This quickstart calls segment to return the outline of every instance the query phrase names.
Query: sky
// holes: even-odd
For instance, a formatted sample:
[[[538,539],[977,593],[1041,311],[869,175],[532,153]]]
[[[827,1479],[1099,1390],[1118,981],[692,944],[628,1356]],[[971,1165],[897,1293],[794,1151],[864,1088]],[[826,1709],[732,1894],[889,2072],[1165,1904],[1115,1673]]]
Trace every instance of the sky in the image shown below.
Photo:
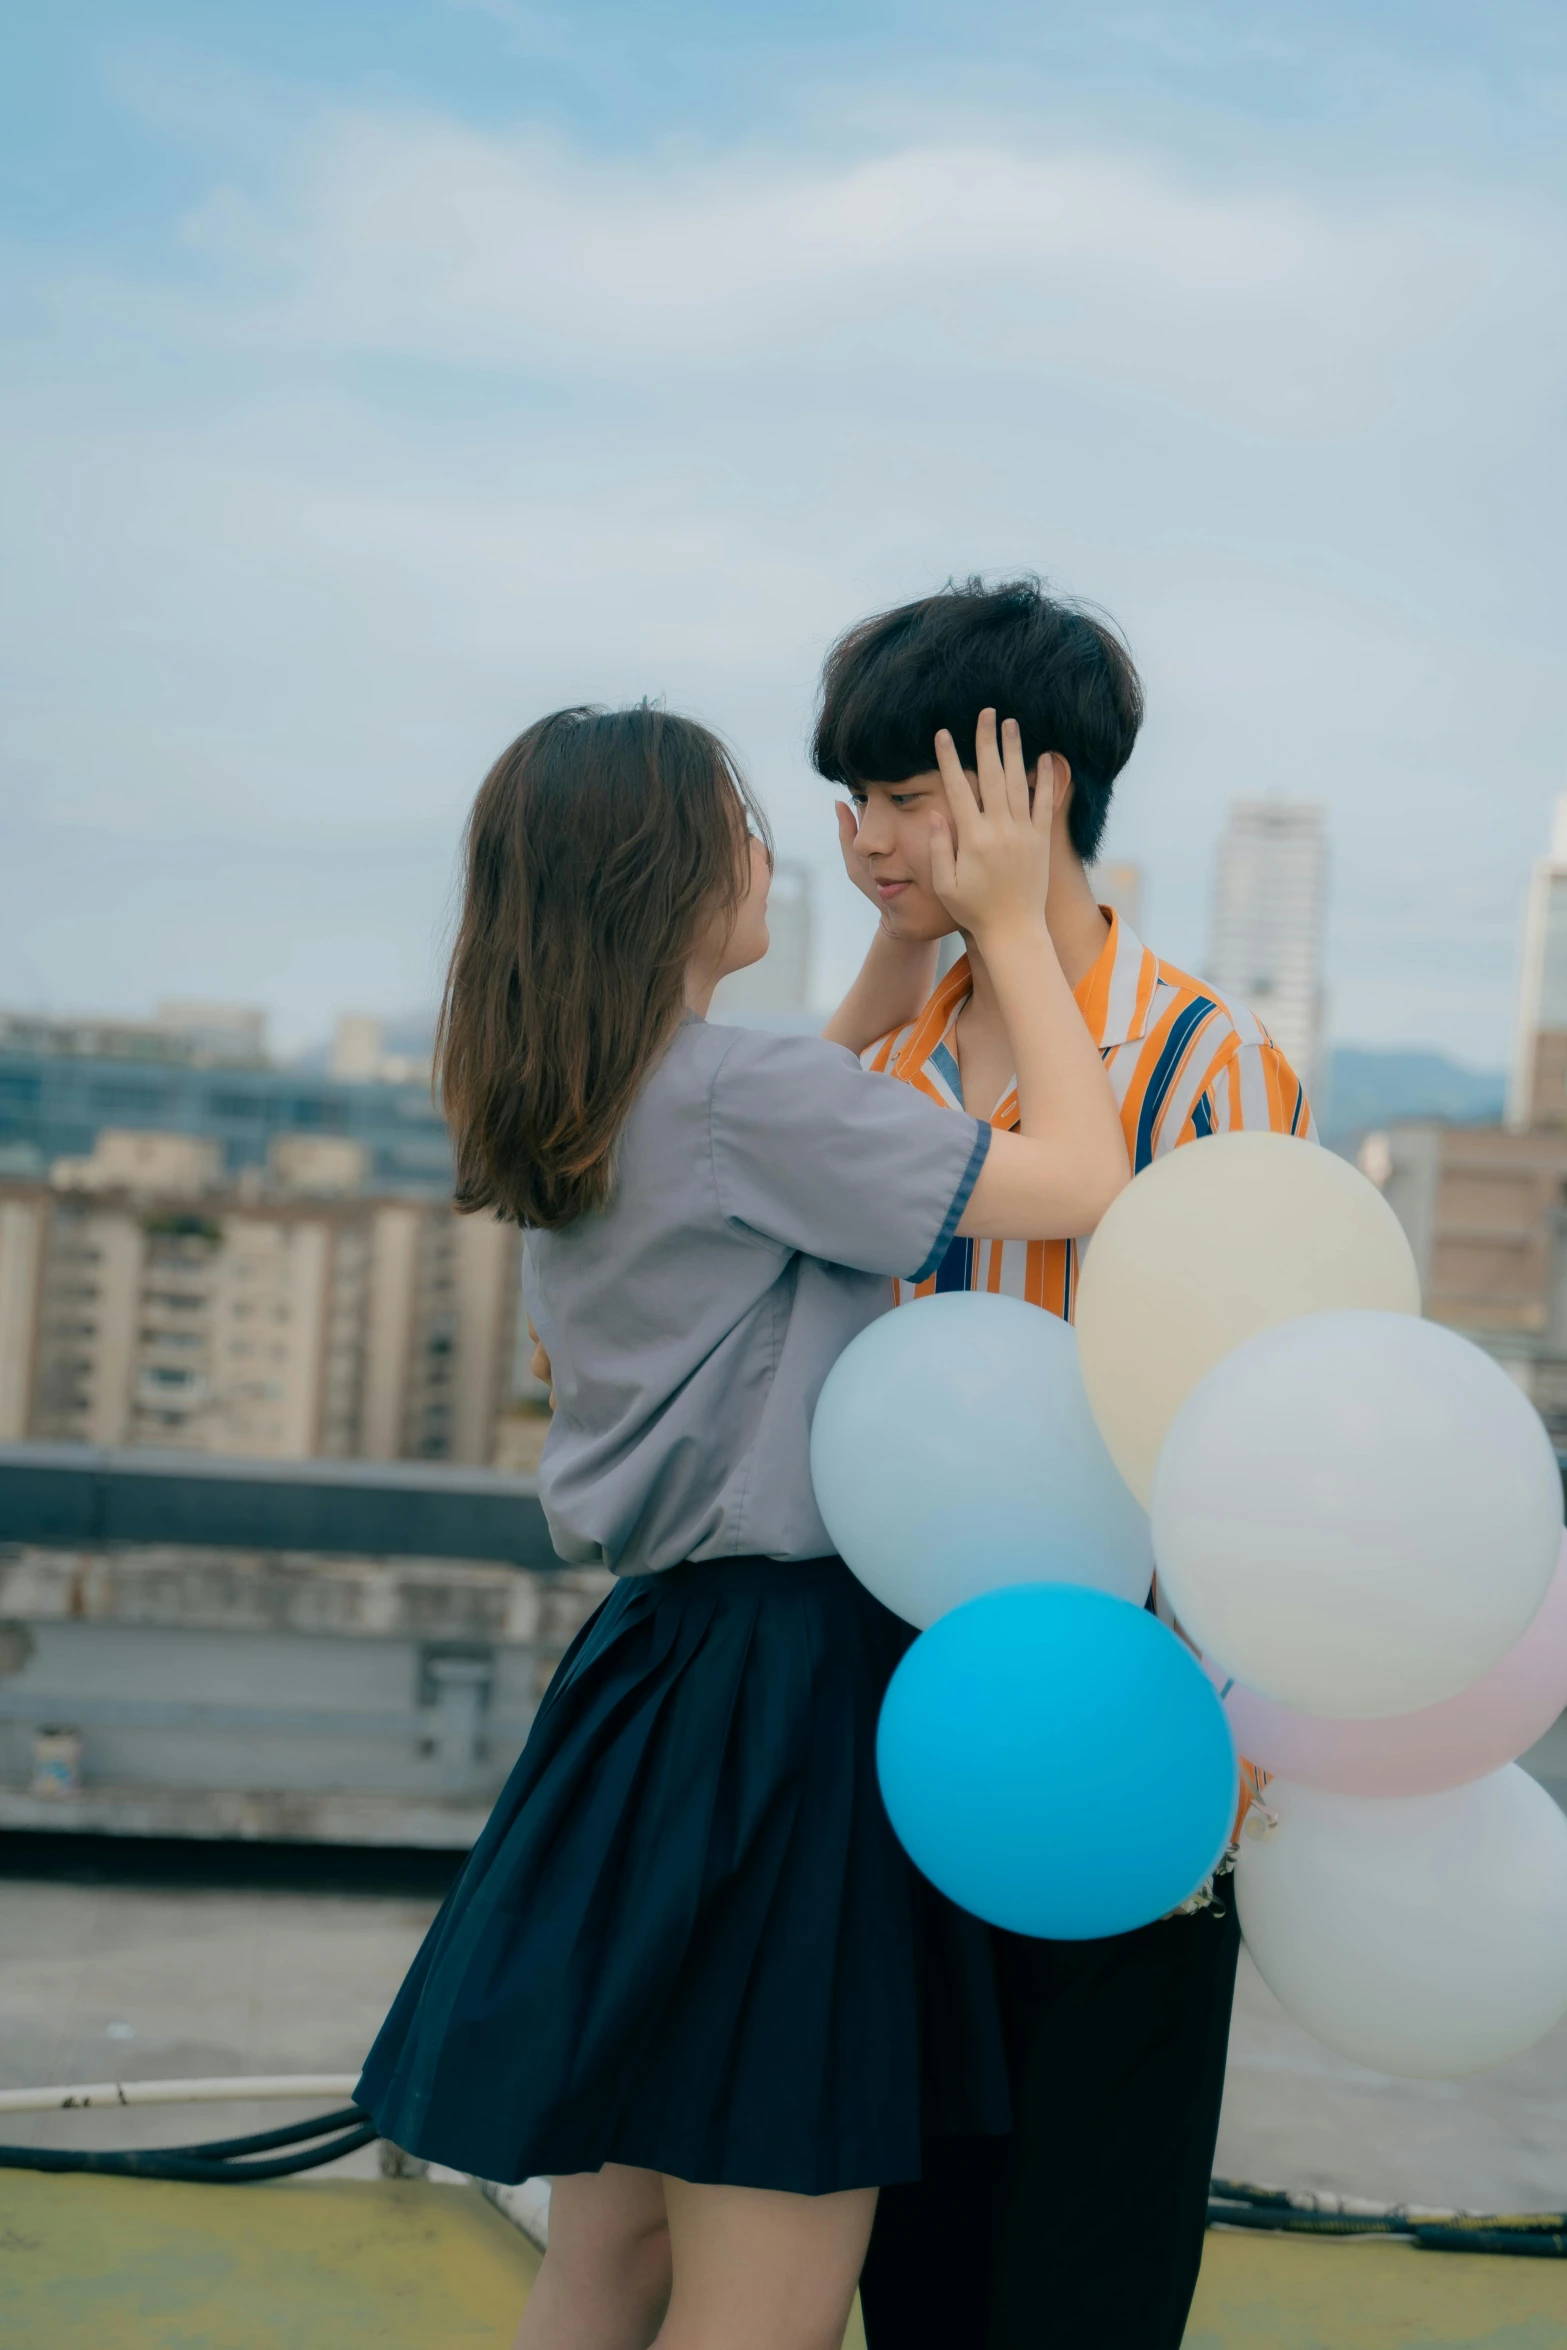
[[[758,783],[784,851],[817,871],[819,999],[847,984],[873,919],[838,869],[830,796],[804,755],[821,653],[854,618],[967,574],[1031,570],[1116,617],[1145,675],[1150,717],[1119,790],[1106,853],[1142,862],[1149,942],[1189,968],[1205,956],[1215,848],[1232,797],[1275,792],[1322,801],[1331,823],[1330,1026],[1345,1041],[1438,1046],[1481,1066],[1508,1058],[1523,889],[1566,778],[1558,682],[1567,610],[1567,16],[1530,0],[1189,0],[1178,6],[873,0],[528,7],[505,0],[37,0],[12,14],[0,101],[0,1006],[144,1013],[165,994],[263,1002],[285,1048],[323,1036],[339,1009],[403,1012],[435,996],[465,808],[493,755],[546,707],[655,695],[720,727]]]

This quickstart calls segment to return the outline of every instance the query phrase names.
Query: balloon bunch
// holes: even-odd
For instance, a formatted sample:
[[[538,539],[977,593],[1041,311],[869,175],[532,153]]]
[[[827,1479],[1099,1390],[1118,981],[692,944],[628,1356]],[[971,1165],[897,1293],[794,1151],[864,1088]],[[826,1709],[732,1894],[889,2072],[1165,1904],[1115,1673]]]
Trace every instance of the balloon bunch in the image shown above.
[[[1076,1327],[1006,1298],[955,1293],[883,1318],[848,1349],[824,1385],[812,1433],[812,1471],[824,1520],[848,1563],[884,1602],[922,1628],[888,1689],[877,1751],[888,1812],[913,1859],[948,1896],[996,1923],[1051,1938],[1120,1932],[1175,1909],[1205,1882],[1229,1841],[1236,1810],[1236,1749],[1270,1777],[1240,1836],[1234,1882],[1242,1927],[1263,1976],[1294,2016],[1338,2051],[1385,2072],[1452,2076],[1519,2052],[1567,2012],[1567,1820],[1515,1761],[1567,1704],[1567,1566],[1558,1465],[1532,1406],[1489,1356],[1419,1315],[1418,1281],[1404,1234],[1379,1194],[1342,1160],[1280,1136],[1240,1133],[1178,1151],[1139,1177],[1113,1206],[1084,1257]],[[1185,1639],[1143,1607],[1156,1557],[1161,1601]]]

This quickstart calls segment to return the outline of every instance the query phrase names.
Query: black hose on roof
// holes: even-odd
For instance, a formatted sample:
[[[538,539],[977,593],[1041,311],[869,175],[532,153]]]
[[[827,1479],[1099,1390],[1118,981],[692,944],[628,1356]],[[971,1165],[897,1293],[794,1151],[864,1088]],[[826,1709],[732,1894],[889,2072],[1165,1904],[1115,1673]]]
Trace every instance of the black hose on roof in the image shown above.
[[[1361,2212],[1321,2208],[1281,2191],[1216,2178],[1211,2182],[1207,2224],[1297,2235],[1340,2238],[1379,2235],[1412,2242],[1423,2249],[1555,2258],[1567,2257],[1567,2214],[1560,2212],[1507,2215],[1412,2215],[1404,2208]]]
[[[330,2163],[377,2140],[377,2128],[358,2107],[350,2105],[312,2120],[245,2137],[170,2148],[102,2151],[0,2146],[0,2168],[53,2173],[91,2173],[195,2183],[242,2184],[294,2175]],[[1279,2190],[1216,2178],[1211,2184],[1207,2223],[1274,2233],[1333,2238],[1380,2236],[1409,2241],[1426,2250],[1567,2259],[1567,2213],[1413,2216],[1402,2208],[1361,2212],[1320,2208]]]
[[[326,2165],[377,2140],[377,2128],[356,2106],[350,2105],[314,2119],[246,2137],[179,2147],[110,2151],[0,2146],[0,2168],[56,2173],[92,2173],[199,2183],[235,2184],[276,2179]],[[295,2150],[272,2159],[258,2159],[286,2146]]]

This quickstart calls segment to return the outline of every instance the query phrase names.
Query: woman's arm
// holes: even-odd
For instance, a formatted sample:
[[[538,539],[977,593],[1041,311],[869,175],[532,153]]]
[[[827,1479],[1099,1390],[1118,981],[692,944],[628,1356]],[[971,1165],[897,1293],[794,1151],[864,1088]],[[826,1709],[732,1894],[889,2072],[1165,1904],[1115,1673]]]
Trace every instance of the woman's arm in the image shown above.
[[[897,940],[880,928],[873,937],[858,975],[822,1032],[825,1040],[843,1045],[859,1055],[869,1045],[915,1019],[930,996],[935,983],[938,942]]]
[[[949,733],[936,738],[952,826],[933,816],[932,878],[943,903],[975,940],[993,980],[1016,1064],[1020,1130],[995,1133],[958,1229],[959,1235],[1023,1239],[1088,1234],[1130,1178],[1123,1132],[1104,1066],[1061,968],[1044,919],[1055,792],[1036,789],[1032,810],[1018,727],[1009,718],[998,750],[994,711],[981,716],[976,751],[978,790],[971,788]]]
[[[846,1046],[856,1053],[917,1017],[934,986],[938,941],[899,941],[879,923],[857,977],[822,1032],[825,1040]],[[873,887],[855,850],[856,828],[853,810],[842,800],[835,806],[845,870],[857,889],[876,904]]]

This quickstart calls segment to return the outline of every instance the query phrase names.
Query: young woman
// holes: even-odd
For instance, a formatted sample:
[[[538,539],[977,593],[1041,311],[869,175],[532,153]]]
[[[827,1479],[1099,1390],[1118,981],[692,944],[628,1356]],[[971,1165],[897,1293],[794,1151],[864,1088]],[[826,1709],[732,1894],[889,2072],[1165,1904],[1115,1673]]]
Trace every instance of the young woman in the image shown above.
[[[709,1026],[703,1016],[719,978],[763,954],[770,857],[758,812],[720,743],[699,726],[646,707],[546,717],[504,753],[482,787],[469,825],[466,896],[440,1027],[440,1067],[463,1207],[521,1220],[558,1401],[540,1486],[558,1550],[608,1562],[621,1580],[562,1661],[507,1787],[416,1960],[368,2060],[357,2098],[399,2146],[496,2180],[552,2176],[551,2244],[517,2336],[519,2350],[765,2350],[838,2350],[881,2184],[919,2176],[922,2126],[993,2133],[1009,2121],[984,1933],[924,1888],[891,1838],[874,1781],[879,1698],[909,1634],[833,1558],[811,1491],[806,1444],[816,1394],[837,1353],[889,1303],[888,1278],[933,1266],[955,1232],[1023,1237],[1088,1232],[1127,1177],[1114,1103],[1044,927],[1049,824],[1032,820],[1016,727],[982,721],[974,790],[948,736],[937,743],[949,807],[933,824],[934,871],[954,918],[981,938],[1016,1049],[1022,1128],[998,1134],[860,1066],[840,1045]],[[939,2005],[950,2077],[921,2079],[920,2013]]]

